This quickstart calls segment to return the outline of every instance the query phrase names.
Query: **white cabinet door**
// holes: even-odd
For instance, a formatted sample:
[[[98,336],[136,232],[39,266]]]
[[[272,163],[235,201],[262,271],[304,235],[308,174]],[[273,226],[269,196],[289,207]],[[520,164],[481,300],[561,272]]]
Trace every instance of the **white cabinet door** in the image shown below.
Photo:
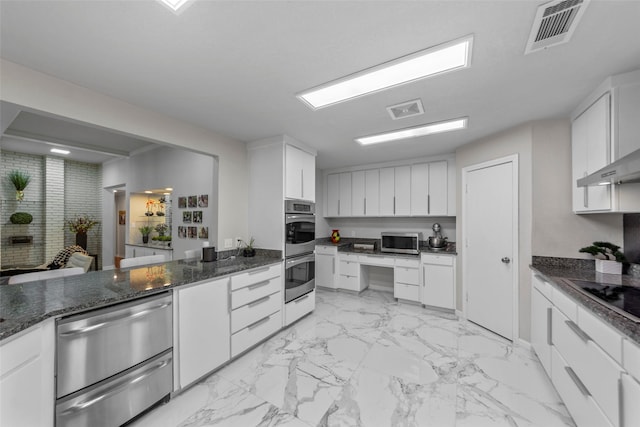
[[[315,201],[315,156],[291,145],[285,145],[285,197],[304,200]]]
[[[16,338],[10,338],[0,346],[0,426],[54,426],[54,381],[55,323],[50,319],[30,330],[22,333]]]
[[[344,173],[340,173],[339,182],[340,189],[339,212],[339,216],[352,216],[352,187],[351,189],[352,179],[350,171]]]
[[[379,212],[381,216],[393,216],[395,211],[395,168],[381,168],[379,171]]]
[[[411,165],[411,216],[440,215],[448,215],[448,186],[447,161],[439,161],[435,162]]]
[[[352,195],[352,216],[364,216],[365,214],[366,192],[365,171],[356,171],[351,173]]]
[[[455,309],[455,258],[450,256],[426,255],[422,254],[423,272],[423,282],[422,303],[426,305],[450,309]]]
[[[326,203],[327,207],[326,213],[328,217],[335,217],[339,216],[340,184],[340,174],[329,174],[327,177],[327,199]]]
[[[229,279],[225,278],[192,286],[188,288],[178,290],[178,333],[179,369],[180,387],[184,388],[204,375],[222,365],[230,359],[230,341],[229,286]]]
[[[401,167],[396,167],[395,170],[394,191],[395,195],[395,210],[394,214],[397,216],[409,216],[411,213],[411,166],[403,166]]]
[[[336,288],[335,274],[336,274],[336,255],[320,254],[316,253],[315,258],[315,274],[316,286],[334,289]]]
[[[621,426],[625,427],[636,426],[640,426],[640,383],[635,380],[634,378],[627,374],[622,374],[621,379],[621,397],[622,401],[620,409],[621,409]]]
[[[610,95],[606,94],[597,101],[578,117],[574,121],[572,125],[572,169],[573,207],[575,212],[606,211],[611,210],[611,190],[610,186],[577,187],[576,180],[594,172],[608,164],[610,159]]]
[[[365,171],[365,216],[378,216],[380,213],[380,171],[376,169]]]
[[[542,365],[549,376],[551,376],[551,326],[552,306],[549,300],[534,287],[532,291],[531,324],[531,344]]]
[[[448,165],[446,161],[430,162],[429,165],[429,199],[428,214],[437,216],[442,215],[448,215]]]
[[[429,164],[425,163],[411,166],[411,215],[416,216],[424,216],[429,214]]]

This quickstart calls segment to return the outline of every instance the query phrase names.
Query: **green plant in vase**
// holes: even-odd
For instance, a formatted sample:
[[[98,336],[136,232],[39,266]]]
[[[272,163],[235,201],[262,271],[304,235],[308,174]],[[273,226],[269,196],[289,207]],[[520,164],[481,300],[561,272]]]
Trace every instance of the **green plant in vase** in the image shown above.
[[[11,182],[16,190],[16,200],[20,202],[24,200],[24,191],[32,179],[28,173],[16,170],[12,170],[9,174],[8,177]]]
[[[153,230],[153,227],[149,225],[145,225],[138,228],[138,229],[142,236],[142,240],[144,244],[148,243],[149,237],[149,236]]]

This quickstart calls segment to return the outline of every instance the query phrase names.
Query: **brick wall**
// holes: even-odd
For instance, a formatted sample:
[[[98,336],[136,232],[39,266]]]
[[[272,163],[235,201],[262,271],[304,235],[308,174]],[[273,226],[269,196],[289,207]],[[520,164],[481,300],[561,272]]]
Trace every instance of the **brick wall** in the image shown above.
[[[46,218],[45,235],[45,260],[52,260],[60,250],[61,248],[65,247],[64,217],[65,201],[64,197],[65,189],[65,160],[55,157],[45,157],[45,181],[44,185],[45,191]]]

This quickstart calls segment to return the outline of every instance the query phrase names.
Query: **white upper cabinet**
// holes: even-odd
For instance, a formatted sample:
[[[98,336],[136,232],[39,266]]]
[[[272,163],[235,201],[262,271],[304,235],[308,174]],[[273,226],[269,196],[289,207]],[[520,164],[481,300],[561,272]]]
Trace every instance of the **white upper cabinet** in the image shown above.
[[[446,160],[436,162],[417,164],[411,166],[411,216],[426,216],[431,215],[440,216],[448,214],[448,173]]]
[[[315,201],[315,156],[289,144],[285,145],[285,198],[300,199],[304,200]]]
[[[640,208],[640,184],[621,184],[584,187],[578,187],[576,181],[602,168],[624,156],[640,148],[640,119],[640,70],[607,78],[588,98],[586,98],[572,114],[572,172],[573,210],[577,213],[606,212],[637,212]]]
[[[357,217],[422,216],[440,216],[455,215],[454,203],[455,179],[452,159],[421,163],[368,169],[355,170],[348,172],[329,172],[326,176],[326,205],[325,212],[328,217],[348,216]]]

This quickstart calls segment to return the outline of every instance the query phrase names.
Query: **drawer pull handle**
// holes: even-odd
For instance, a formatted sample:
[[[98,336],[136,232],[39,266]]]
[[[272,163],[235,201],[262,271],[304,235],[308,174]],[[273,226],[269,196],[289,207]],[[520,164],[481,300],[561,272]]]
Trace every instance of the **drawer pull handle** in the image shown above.
[[[591,396],[591,393],[589,391],[576,374],[571,367],[565,366],[565,369],[567,373],[572,380],[584,396]]]
[[[248,272],[249,275],[253,275],[268,271],[269,269],[269,267],[264,267],[266,268],[261,268],[254,270]]]
[[[579,336],[579,338],[585,342],[587,342],[591,340],[590,336],[585,333],[579,326],[572,321],[570,320],[566,320],[565,322],[568,327],[575,333]]]
[[[271,296],[267,296],[252,302],[248,304],[248,307],[254,307],[263,303],[269,300]]]
[[[307,294],[303,296],[295,300],[294,299],[294,303],[298,304],[299,303],[302,301],[307,299],[308,297],[309,299],[309,294]]]
[[[548,346],[553,344],[552,339],[552,308],[548,307],[550,308],[547,308],[547,342]]]
[[[249,330],[250,330],[254,329],[259,326],[269,321],[270,320],[270,316],[268,316],[264,318],[253,323],[246,328]]]
[[[268,280],[267,280],[248,286],[248,289],[251,291],[269,284],[271,282]]]

